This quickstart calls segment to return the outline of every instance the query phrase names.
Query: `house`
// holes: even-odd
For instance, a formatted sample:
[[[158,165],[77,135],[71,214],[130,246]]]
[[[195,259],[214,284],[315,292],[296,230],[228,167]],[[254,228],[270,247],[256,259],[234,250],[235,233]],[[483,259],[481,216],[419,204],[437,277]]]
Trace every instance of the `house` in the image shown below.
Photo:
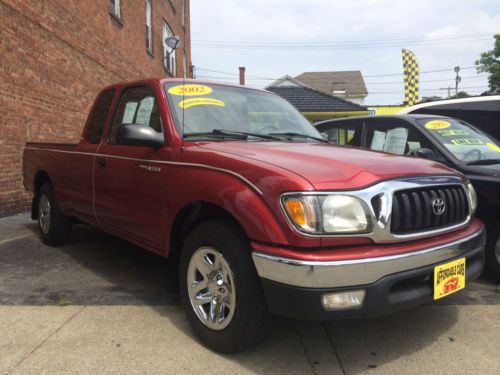
[[[78,140],[88,112],[96,95],[104,86],[121,81],[148,77],[191,76],[190,71],[191,62],[189,0],[140,0],[60,1],[38,1],[18,0],[14,1],[0,1],[0,49],[1,53],[0,76],[2,81],[0,91],[0,217],[27,210],[30,203],[30,196],[25,193],[22,182],[22,154],[25,141],[74,142]],[[165,45],[164,38],[170,35],[180,36],[181,46],[174,51]]]
[[[309,121],[314,122],[332,118],[365,115],[369,114],[368,109],[360,105],[323,92],[307,85],[290,76],[286,75],[270,84],[266,89],[280,96],[289,102],[303,114]]]
[[[362,105],[368,93],[363,77],[360,71],[332,71],[330,72],[305,72],[294,78],[295,79],[311,87],[327,94],[332,95],[349,100],[350,101]]]

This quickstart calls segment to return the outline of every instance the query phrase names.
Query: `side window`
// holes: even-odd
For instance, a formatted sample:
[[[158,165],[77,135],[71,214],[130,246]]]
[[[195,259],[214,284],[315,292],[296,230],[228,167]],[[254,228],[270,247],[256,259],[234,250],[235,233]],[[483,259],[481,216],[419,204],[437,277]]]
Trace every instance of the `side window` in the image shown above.
[[[407,124],[391,122],[391,119],[386,122],[380,122],[366,121],[366,147],[372,150],[391,153],[399,155],[406,155],[413,151],[422,148],[429,148],[435,150],[431,142],[427,138],[411,125]]]
[[[87,130],[86,137],[87,141],[92,144],[99,144],[102,138],[105,121],[115,93],[115,91],[111,90],[103,93],[98,100],[91,116]]]
[[[358,122],[348,121],[350,122],[344,122],[339,124],[333,123],[329,126],[321,127],[320,132],[328,134],[328,140],[335,144],[342,145],[361,146],[361,139],[362,123]]]
[[[129,88],[122,92],[117,108],[116,108],[109,137],[109,143],[117,143],[116,139],[120,127],[127,124],[133,124],[139,126],[148,126],[152,128],[158,133],[162,132],[161,120],[158,106],[153,89],[150,87],[145,86]]]

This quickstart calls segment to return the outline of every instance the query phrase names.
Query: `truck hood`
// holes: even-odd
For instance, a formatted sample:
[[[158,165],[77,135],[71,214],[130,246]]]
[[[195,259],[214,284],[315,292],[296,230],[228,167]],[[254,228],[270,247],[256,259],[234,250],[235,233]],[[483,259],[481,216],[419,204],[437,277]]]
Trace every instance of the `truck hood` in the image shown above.
[[[369,185],[381,180],[402,177],[429,175],[444,175],[457,174],[453,170],[439,163],[422,159],[392,155],[380,152],[369,151],[353,147],[322,144],[281,142],[200,142],[198,146],[211,151],[255,160],[283,168],[296,174],[307,180],[318,190],[354,188]],[[246,171],[234,171],[244,175]]]

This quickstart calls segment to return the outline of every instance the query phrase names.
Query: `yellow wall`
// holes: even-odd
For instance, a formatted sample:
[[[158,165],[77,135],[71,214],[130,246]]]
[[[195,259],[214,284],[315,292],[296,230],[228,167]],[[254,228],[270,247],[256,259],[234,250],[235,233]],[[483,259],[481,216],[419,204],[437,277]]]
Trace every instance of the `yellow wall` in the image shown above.
[[[391,115],[396,114],[406,106],[370,106],[368,108],[372,114],[379,115]]]

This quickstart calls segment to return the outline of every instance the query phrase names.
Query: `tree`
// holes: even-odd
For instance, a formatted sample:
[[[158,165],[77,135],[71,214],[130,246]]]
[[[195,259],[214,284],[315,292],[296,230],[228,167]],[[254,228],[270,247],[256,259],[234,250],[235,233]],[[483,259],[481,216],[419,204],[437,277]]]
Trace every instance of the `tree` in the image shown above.
[[[459,91],[454,97],[455,98],[466,98],[471,96],[466,92],[464,91]]]
[[[489,73],[489,79],[488,77],[490,91],[494,93],[500,93],[500,34],[494,35],[495,41],[494,48],[493,50],[482,53],[479,60],[476,61],[476,64],[478,73]]]
[[[438,96],[424,96],[420,101],[420,103],[424,103],[429,102],[443,100],[443,98]]]

